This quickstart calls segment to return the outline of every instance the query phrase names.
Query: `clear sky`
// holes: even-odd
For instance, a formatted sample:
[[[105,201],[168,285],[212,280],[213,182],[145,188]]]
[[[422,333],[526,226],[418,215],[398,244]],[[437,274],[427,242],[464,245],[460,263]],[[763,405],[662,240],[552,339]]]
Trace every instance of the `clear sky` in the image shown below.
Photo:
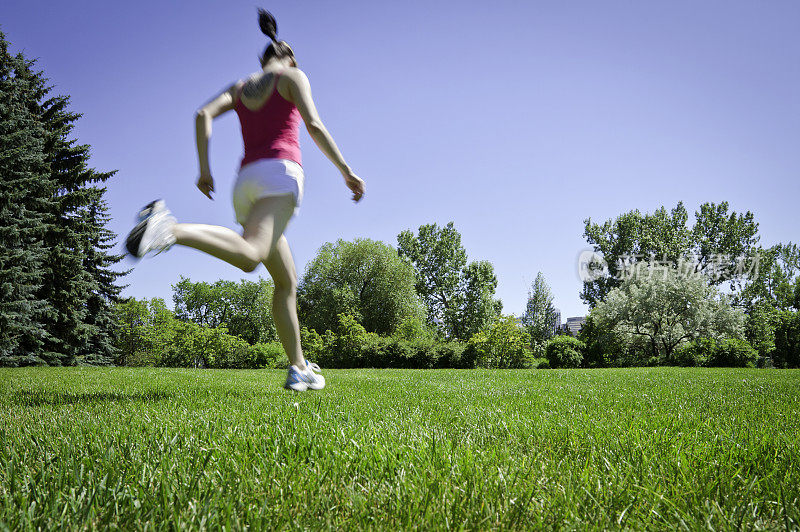
[[[280,1],[262,5],[277,16],[280,37],[288,41],[309,76],[320,113],[352,167],[367,182],[367,196],[355,206],[337,171],[302,133],[307,190],[300,214],[287,231],[300,274],[324,242],[365,237],[395,244],[398,232],[427,223],[454,221],[470,258],[494,263],[505,313],[522,313],[528,289],[539,270],[546,276],[563,317],[585,314],[576,268],[585,218],[602,221],[634,208],[649,211],[683,201],[691,213],[704,201],[729,201],[735,210],[754,212],[764,245],[799,240],[797,209],[800,192],[800,1],[672,0],[668,2],[601,1],[381,2]],[[6,0],[0,8],[0,24],[14,50],[36,59],[60,92],[72,96],[72,109],[83,114],[74,135],[92,147],[92,165],[101,170],[119,170],[107,187],[114,231],[124,238],[139,207],[155,198],[164,198],[180,220],[235,226],[230,199],[232,181],[242,148],[234,114],[216,120],[210,155],[219,193],[213,204],[195,189],[194,111],[222,88],[258,69],[257,57],[265,45],[253,1],[141,1],[137,2]],[[195,280],[239,279],[250,275],[192,250],[174,248],[169,253],[135,264],[125,295],[171,298],[171,287],[181,273]]]

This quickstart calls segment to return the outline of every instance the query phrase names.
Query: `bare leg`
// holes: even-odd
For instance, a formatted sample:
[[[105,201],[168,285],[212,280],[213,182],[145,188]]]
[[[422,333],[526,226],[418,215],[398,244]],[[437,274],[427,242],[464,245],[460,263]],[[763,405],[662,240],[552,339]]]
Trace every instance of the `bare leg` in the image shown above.
[[[209,254],[247,272],[253,271],[260,262],[260,252],[258,248],[246,240],[239,234],[226,227],[201,224],[180,223],[175,225],[174,232],[177,244],[194,248]]]
[[[305,369],[305,363],[301,348],[296,300],[297,278],[296,270],[289,246],[285,237],[281,236],[265,264],[274,282],[274,291],[272,309],[276,330],[291,364],[295,365],[300,369]]]
[[[194,248],[209,254],[247,272],[252,272],[267,257],[286,227],[294,209],[294,201],[291,195],[265,197],[256,202],[244,227],[243,236],[228,228],[214,225],[178,223],[174,227],[174,234],[177,244]]]
[[[288,244],[283,234],[294,211],[294,199],[292,195],[264,197],[255,203],[244,226],[244,230],[241,236],[232,230],[224,227],[199,224],[175,224],[174,231],[177,244],[195,248],[227,262],[247,272],[253,271],[260,263],[264,263],[273,279],[275,287],[272,307],[276,330],[290,362],[301,370],[306,368],[301,348],[296,303],[297,274]]]

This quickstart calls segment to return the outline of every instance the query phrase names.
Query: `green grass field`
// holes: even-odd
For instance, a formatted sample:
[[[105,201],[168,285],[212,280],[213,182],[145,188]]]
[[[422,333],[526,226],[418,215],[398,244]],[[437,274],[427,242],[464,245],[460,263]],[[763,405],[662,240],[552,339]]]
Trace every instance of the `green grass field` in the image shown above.
[[[327,370],[328,389],[298,395],[282,390],[283,371],[86,368],[0,370],[0,529],[144,528],[149,529],[244,527],[279,529],[437,529],[616,528],[639,529],[798,529],[800,522],[800,371],[679,369],[549,370]]]

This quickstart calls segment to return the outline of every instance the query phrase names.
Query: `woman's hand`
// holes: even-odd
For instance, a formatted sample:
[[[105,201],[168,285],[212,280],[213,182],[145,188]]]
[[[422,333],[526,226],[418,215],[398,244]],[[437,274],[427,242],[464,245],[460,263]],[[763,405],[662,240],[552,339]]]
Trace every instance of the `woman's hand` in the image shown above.
[[[348,187],[353,193],[352,198],[354,202],[358,202],[363,197],[365,190],[365,185],[363,180],[353,173],[351,172],[344,174],[345,180]]]
[[[214,181],[212,176],[208,173],[201,173],[201,174],[197,181],[197,188],[205,195],[210,199],[213,200],[213,197],[211,196],[211,192],[214,192]]]

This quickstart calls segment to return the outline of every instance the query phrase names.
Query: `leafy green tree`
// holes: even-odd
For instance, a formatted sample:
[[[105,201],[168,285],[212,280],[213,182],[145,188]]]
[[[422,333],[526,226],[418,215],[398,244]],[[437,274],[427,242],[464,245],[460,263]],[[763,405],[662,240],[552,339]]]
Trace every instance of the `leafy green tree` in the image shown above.
[[[88,167],[89,147],[77,144],[69,136],[79,115],[68,110],[69,97],[51,95],[48,80],[20,55],[11,57],[4,36],[0,34],[0,67],[5,105],[2,115],[6,123],[0,126],[0,132],[10,147],[7,158],[5,148],[1,163],[8,166],[15,191],[2,201],[15,201],[16,206],[0,206],[0,216],[11,255],[19,254],[21,243],[30,274],[20,276],[21,287],[10,292],[11,307],[5,319],[12,321],[10,339],[17,338],[14,329],[25,328],[30,333],[25,348],[50,364],[110,363],[115,355],[112,334],[116,326],[112,305],[121,290],[115,283],[121,274],[111,269],[122,257],[109,252],[115,237],[106,227],[108,217],[102,185],[114,172],[100,173]],[[16,256],[7,264],[19,268],[21,257]],[[13,340],[18,352],[24,345]],[[14,210],[19,217],[15,220],[10,216]],[[29,298],[35,292],[35,303]]]
[[[136,358],[137,353],[141,351],[147,341],[148,333],[151,326],[151,316],[146,300],[140,301],[132,298],[119,301],[114,307],[118,327],[115,338],[117,350],[116,364],[124,366],[131,365]]]
[[[303,325],[321,334],[328,330],[336,330],[339,325],[338,314],[345,314],[352,317],[368,331],[381,334],[390,334],[407,318],[424,318],[424,310],[414,288],[415,281],[413,268],[399,257],[395,249],[382,242],[366,239],[357,239],[352,242],[341,240],[323,245],[316,256],[307,267],[298,287],[298,312]]]
[[[788,368],[795,368],[800,367],[800,312],[786,310],[781,312],[776,316],[775,339],[775,348],[773,354],[774,366]]]
[[[426,306],[428,323],[436,326],[448,338],[467,339],[489,323],[502,312],[502,303],[494,298],[497,281],[493,266],[488,261],[480,261],[467,264],[467,254],[461,243],[461,236],[451,222],[441,229],[436,223],[419,226],[418,235],[407,229],[398,235],[398,252],[411,262],[416,274],[416,290]]]
[[[758,352],[762,356],[766,357],[771,356],[775,348],[775,329],[780,311],[764,301],[759,301],[752,305],[747,313],[745,325],[745,337]]]
[[[749,312],[759,305],[766,305],[777,310],[800,310],[800,247],[790,242],[786,244],[778,244],[769,248],[758,250],[758,267],[736,298],[736,302]]]
[[[589,368],[600,367],[606,367],[612,365],[621,365],[625,357],[625,345],[621,338],[612,330],[605,329],[597,324],[594,316],[590,314],[586,319],[579,331],[577,337],[584,344],[582,365]]]
[[[494,319],[499,316],[502,310],[502,303],[494,297],[497,284],[497,279],[492,264],[487,261],[473,261],[468,264],[463,271],[463,302],[456,322],[453,337],[461,339],[466,339],[478,332]]]
[[[255,281],[243,279],[238,282],[223,280],[219,280],[213,283],[191,281],[187,278],[181,277],[180,281],[173,286],[173,297],[176,318],[183,320],[190,320],[200,325],[213,328],[225,327],[229,334],[240,337],[252,345],[259,342],[271,342],[277,339],[276,331],[271,312],[271,303],[274,291],[272,281],[261,278]]]
[[[573,336],[572,332],[567,324],[562,324],[556,331],[555,335],[569,336]]]
[[[592,307],[603,301],[610,292],[621,285],[625,277],[625,266],[631,260],[650,265],[659,262],[681,264],[695,272],[704,273],[709,284],[718,285],[729,279],[734,286],[737,270],[749,269],[753,255],[756,250],[758,225],[749,211],[743,214],[729,211],[728,203],[704,203],[695,214],[695,223],[691,228],[687,226],[688,212],[680,201],[675,208],[668,212],[663,206],[652,214],[643,214],[637,209],[600,224],[593,223],[590,218],[585,220],[584,238],[605,261],[608,271],[603,273],[599,264],[590,265],[592,276],[585,282],[581,298]]]
[[[426,305],[429,322],[454,330],[459,308],[462,304],[463,295],[460,291],[463,271],[467,263],[467,254],[461,243],[461,236],[452,222],[440,229],[437,224],[428,224],[420,226],[418,236],[408,229],[398,234],[398,251],[401,256],[408,258],[413,265],[416,273],[416,290]]]
[[[466,348],[474,353],[476,365],[480,367],[493,368],[530,368],[533,358],[530,348],[530,337],[527,330],[517,325],[516,319],[512,316],[504,316],[497,318],[484,329],[471,337]]]
[[[628,279],[609,293],[604,302],[598,304],[590,314],[600,328],[619,334],[627,351],[643,354],[639,362],[655,362],[673,359],[674,350],[682,343],[701,337],[719,339],[727,337],[739,338],[743,335],[744,314],[730,305],[726,296],[720,293],[716,287],[710,286],[704,276],[696,274],[680,274],[671,268],[661,268]]]
[[[553,304],[553,297],[549,287],[542,273],[538,272],[536,278],[532,284],[528,294],[526,309],[521,321],[530,334],[533,349],[537,356],[542,356],[544,352],[544,346],[547,341],[555,332],[555,308]]]
[[[120,365],[133,366],[162,365],[163,358],[169,347],[173,345],[176,339],[176,321],[172,312],[160,298],[138,300],[134,298],[129,298],[117,302],[114,306],[115,317],[118,324],[115,336],[115,346],[117,354],[116,363]]]

